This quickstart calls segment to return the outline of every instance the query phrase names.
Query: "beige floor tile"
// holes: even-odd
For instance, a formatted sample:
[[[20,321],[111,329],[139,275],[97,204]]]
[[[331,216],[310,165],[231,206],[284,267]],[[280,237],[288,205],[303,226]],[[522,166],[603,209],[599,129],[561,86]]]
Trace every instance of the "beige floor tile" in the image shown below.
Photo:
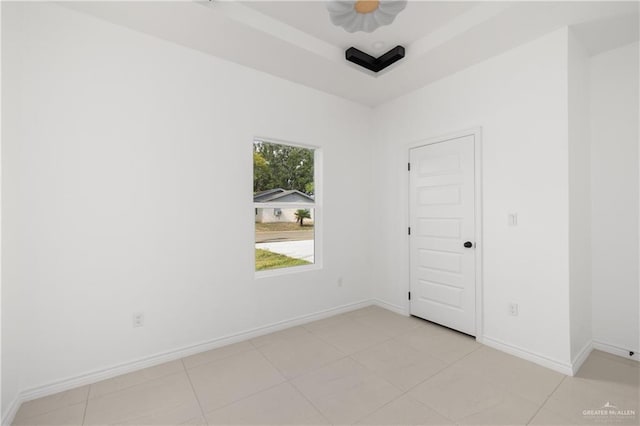
[[[197,408],[187,407],[169,407],[157,412],[148,414],[118,422],[117,425],[144,426],[162,426],[177,425],[198,426],[202,426],[207,424],[205,420],[202,416],[194,416]],[[90,423],[85,423],[85,425],[90,425]]]
[[[180,423],[180,425],[193,426],[207,426],[208,424],[206,420],[203,416],[199,416],[190,419],[182,423]]]
[[[482,346],[472,337],[435,325],[428,324],[417,328],[403,335],[396,338],[397,341],[405,343],[415,349],[442,360],[448,363],[456,362],[470,353],[478,349]]]
[[[364,308],[359,309],[347,312],[342,315],[354,319],[359,317],[373,314],[384,313],[392,313],[392,312],[380,307],[376,305],[371,305]]]
[[[25,417],[19,414],[17,415],[12,424],[14,426],[38,426],[43,425],[78,426],[82,425],[85,410],[86,402],[82,402],[49,411],[43,414],[36,415],[32,417]]]
[[[313,334],[317,336],[336,347],[343,352],[347,354],[351,354],[375,345],[389,339],[389,335],[382,332],[375,328],[363,325],[354,321],[348,321],[337,325],[329,326],[313,331]]]
[[[341,424],[352,423],[364,417],[401,394],[400,390],[355,361],[349,358],[344,358],[311,373],[292,380],[295,387],[303,393],[331,422]]]
[[[636,424],[640,423],[638,415],[640,411],[640,396],[637,388],[633,389],[626,385],[617,385],[605,380],[597,380],[592,378],[586,379],[582,377],[566,377],[555,392],[548,399],[544,407],[554,412],[570,419],[577,424],[599,423],[608,422]],[[616,406],[615,410],[634,410],[636,415],[604,416],[608,419],[602,419],[600,415],[592,415],[587,412],[604,409],[608,411],[608,406]]]
[[[397,399],[385,405],[381,408],[358,422],[358,424],[373,425],[452,425],[456,423],[439,414],[435,411],[407,395],[403,395]]]
[[[572,425],[577,424],[568,418],[552,411],[547,408],[543,407],[536,413],[533,419],[528,423],[531,425],[554,425],[561,426]]]
[[[150,381],[99,397],[88,400],[85,418],[85,425],[112,424],[181,424],[202,415],[186,373],[181,372]]]
[[[247,425],[258,424],[280,425],[285,424],[295,425],[312,424],[327,424],[326,420],[290,383],[284,383],[258,393],[207,414],[208,425],[234,424],[236,425],[243,424]]]
[[[537,404],[541,405],[560,383],[565,376],[546,368],[488,347],[482,347],[455,363],[456,368],[479,373],[492,382],[503,386],[510,392],[527,399]]]
[[[399,315],[376,306],[361,309],[206,352],[25,403],[18,412],[12,425],[78,425],[83,424],[190,425],[233,424],[346,424],[358,421],[362,424],[527,424],[567,425],[572,424],[640,424],[640,366],[637,362],[594,350],[576,376],[567,377],[534,364],[478,344],[472,338],[428,322]]]
[[[611,355],[607,356],[599,351],[594,351],[584,363],[578,372],[575,377],[590,381],[601,386],[610,386],[614,388],[636,390],[640,387],[640,365],[635,365],[622,358]]]
[[[608,353],[598,350],[593,350],[590,356],[594,356],[603,358],[622,363],[629,366],[640,369],[640,362],[633,359],[628,358],[624,358],[613,354]]]
[[[183,358],[183,361],[186,368],[192,368],[197,366],[229,357],[244,352],[254,349],[253,345],[248,341],[241,342],[225,346],[196,354]]]
[[[205,412],[209,412],[255,393],[269,388],[285,381],[284,377],[256,350],[239,353],[234,356],[205,364],[187,370],[197,396]]]
[[[296,326],[276,332],[264,335],[250,340],[254,347],[259,348],[265,345],[274,344],[290,338],[295,337],[306,335],[309,335],[309,331],[301,326]]]
[[[341,314],[319,320],[307,323],[302,326],[304,328],[309,331],[313,332],[327,327],[335,326],[350,322],[353,322],[353,317],[348,314]]]
[[[500,404],[505,400],[506,391],[502,388],[479,375],[456,369],[454,364],[416,387],[409,392],[410,396],[434,409],[446,417],[457,421],[469,416],[482,413],[484,411]]]
[[[613,422],[625,424],[640,424],[640,393],[639,389],[640,373],[638,366],[626,362],[627,360],[605,355],[594,351],[585,362],[576,377],[566,377],[555,392],[550,396],[544,406],[547,409],[570,419],[576,423],[592,423]],[[635,411],[635,415],[621,414],[608,415],[609,406],[618,407],[611,411]],[[590,411],[603,409],[607,411],[607,415],[591,414]]]
[[[629,411],[629,407],[637,405],[628,401],[620,403],[618,398],[611,398],[611,402],[603,396],[599,397],[586,397],[584,395],[565,398],[567,397],[563,397],[564,402],[560,402],[555,399],[551,399],[542,407],[547,411],[560,418],[565,418],[576,424],[627,424],[636,425],[640,424],[638,416],[638,410],[633,411]],[[609,415],[609,410],[613,411]]]
[[[23,403],[17,413],[14,421],[21,421],[27,418],[33,417],[60,409],[86,401],[89,391],[89,386],[87,385],[34,400]]]
[[[406,391],[422,382],[447,367],[447,363],[443,361],[425,354],[403,343],[394,340],[390,340],[351,355],[351,357],[371,370],[375,372],[402,390]]]
[[[344,357],[345,355],[333,346],[311,334],[307,333],[306,335],[299,335],[261,346],[259,350],[286,378],[290,379],[312,371],[329,363]]]
[[[174,361],[151,367],[140,370],[95,383],[90,386],[89,398],[95,398],[113,392],[122,390],[139,384],[175,373],[184,372],[184,368],[181,360]]]
[[[470,416],[464,418],[458,421],[458,425],[526,425],[539,409],[539,405],[525,399],[509,393],[503,395],[501,399],[498,403]]]
[[[355,321],[364,325],[378,329],[379,331],[387,334],[392,337],[395,337],[407,333],[416,328],[424,325],[425,321],[412,317],[408,317],[384,310],[380,310],[366,315],[362,315],[354,318]]]

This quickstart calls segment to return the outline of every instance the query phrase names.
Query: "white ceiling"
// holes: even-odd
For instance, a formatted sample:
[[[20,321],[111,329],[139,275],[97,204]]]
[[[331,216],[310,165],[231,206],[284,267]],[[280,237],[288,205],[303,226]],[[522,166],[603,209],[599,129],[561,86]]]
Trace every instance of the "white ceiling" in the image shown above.
[[[424,37],[475,6],[480,4],[476,2],[444,2],[410,1],[405,9],[396,18],[392,25],[384,26],[371,33],[360,32],[350,33],[332,24],[324,2],[320,1],[243,1],[242,4],[329,43],[343,50],[352,46],[369,53],[383,53],[399,44],[406,46]],[[379,41],[385,43],[386,47],[375,49],[372,44]]]
[[[639,2],[457,2],[411,1],[392,24],[368,34],[362,32],[351,34],[331,24],[323,1],[267,1],[253,2],[219,1],[205,1],[103,2],[67,2],[65,6],[138,31],[247,66],[366,105],[374,106],[404,94],[561,27],[571,25],[592,55],[639,39]],[[344,60],[344,50],[351,45],[376,56],[400,43],[406,48],[406,57],[380,73],[374,74]],[[380,40],[386,46],[378,51],[371,46]]]

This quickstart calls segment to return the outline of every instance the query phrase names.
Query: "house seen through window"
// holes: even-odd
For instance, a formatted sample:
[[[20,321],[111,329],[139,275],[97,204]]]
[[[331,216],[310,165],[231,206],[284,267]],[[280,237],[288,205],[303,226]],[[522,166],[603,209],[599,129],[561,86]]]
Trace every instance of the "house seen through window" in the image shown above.
[[[316,207],[314,177],[315,159],[315,149],[294,146],[255,139],[253,147],[253,165],[254,181],[253,194],[255,221],[255,271],[304,266],[315,263],[315,217]]]

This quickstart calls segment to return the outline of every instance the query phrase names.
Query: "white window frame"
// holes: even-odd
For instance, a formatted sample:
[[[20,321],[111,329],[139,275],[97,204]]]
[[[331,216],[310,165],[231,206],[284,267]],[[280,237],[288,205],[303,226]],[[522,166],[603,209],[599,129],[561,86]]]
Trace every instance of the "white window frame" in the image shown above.
[[[287,267],[260,271],[255,270],[255,218],[254,216],[253,249],[253,268],[256,279],[286,275],[318,270],[322,269],[323,260],[322,227],[323,223],[322,216],[322,196],[323,192],[322,183],[322,151],[320,147],[312,145],[297,143],[270,138],[260,137],[254,137],[251,142],[252,155],[253,155],[254,143],[258,141],[266,143],[285,145],[299,148],[312,149],[314,152],[314,201],[313,205],[308,204],[279,202],[273,203],[259,203],[253,202],[253,209],[257,208],[304,209],[314,209],[314,264]],[[253,166],[252,168],[252,189],[253,187]]]

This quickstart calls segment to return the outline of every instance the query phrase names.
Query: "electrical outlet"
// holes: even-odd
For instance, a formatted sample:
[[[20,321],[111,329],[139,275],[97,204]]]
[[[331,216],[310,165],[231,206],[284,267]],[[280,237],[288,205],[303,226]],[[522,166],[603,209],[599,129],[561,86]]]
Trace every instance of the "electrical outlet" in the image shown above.
[[[134,313],[133,316],[133,327],[135,328],[144,326],[144,314],[142,313]]]
[[[509,315],[514,316],[518,316],[518,304],[514,303],[510,303],[509,306]]]

